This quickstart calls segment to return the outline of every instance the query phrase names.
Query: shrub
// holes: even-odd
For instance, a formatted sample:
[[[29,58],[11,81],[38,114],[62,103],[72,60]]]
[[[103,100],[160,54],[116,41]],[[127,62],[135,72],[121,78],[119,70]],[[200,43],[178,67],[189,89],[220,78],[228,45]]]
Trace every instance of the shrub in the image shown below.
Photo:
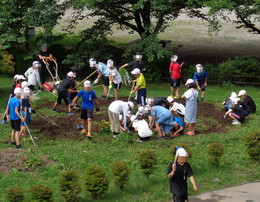
[[[146,177],[148,181],[150,175],[155,171],[157,163],[157,158],[156,154],[154,150],[145,150],[140,153],[140,157],[141,169],[144,175],[146,176]]]
[[[40,202],[47,201],[52,201],[53,192],[52,189],[47,186],[39,184],[37,185],[32,186],[31,191],[31,199],[34,201]]]
[[[13,60],[13,56],[8,53],[8,52],[0,50],[0,74],[12,74],[14,70],[14,67],[15,63],[11,60]]]
[[[210,164],[216,167],[220,166],[219,165],[219,161],[224,152],[224,148],[222,144],[218,142],[215,142],[211,143],[208,147],[208,152],[210,156],[209,156],[208,160]]]
[[[21,202],[25,200],[24,192],[20,187],[16,186],[12,187],[11,187],[7,189],[6,188],[6,193],[5,193],[7,201],[12,202]]]
[[[244,138],[244,143],[247,149],[248,154],[254,159],[256,160],[260,160],[260,131],[252,131],[248,133]]]
[[[70,170],[63,173],[62,174],[59,182],[61,194],[64,197],[65,201],[78,201],[78,194],[80,193],[81,189],[79,182],[79,176],[77,172],[72,170]]]
[[[131,172],[131,171],[128,167],[128,165],[126,161],[120,161],[112,163],[111,170],[114,176],[115,185],[121,189],[122,190],[124,189],[125,185],[127,185],[129,179],[129,175]]]
[[[170,147],[170,154],[173,161],[175,158],[175,154],[174,156],[173,152],[176,146],[184,148],[188,154],[189,158],[190,158],[193,156],[193,152],[191,146],[189,144],[181,142],[178,142],[174,144]]]
[[[93,198],[95,199],[99,198],[107,191],[109,183],[107,178],[105,170],[101,167],[97,165],[92,165],[87,168],[85,172],[85,182],[86,190],[90,192],[91,193]]]
[[[30,149],[29,149],[27,154],[26,155],[27,157],[25,163],[25,167],[28,168],[34,169],[35,168],[41,165],[42,161],[38,155]]]

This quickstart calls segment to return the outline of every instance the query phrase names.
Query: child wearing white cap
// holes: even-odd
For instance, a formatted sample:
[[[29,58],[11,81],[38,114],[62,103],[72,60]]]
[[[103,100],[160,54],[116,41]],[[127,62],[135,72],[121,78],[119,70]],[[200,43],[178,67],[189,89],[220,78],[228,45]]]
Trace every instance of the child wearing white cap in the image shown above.
[[[36,61],[34,61],[32,65],[32,67],[31,67],[24,73],[25,77],[29,78],[28,79],[29,87],[32,91],[34,94],[35,90],[35,85],[38,85],[39,88],[42,88],[41,83],[39,71],[41,66],[40,62]]]
[[[28,99],[30,99],[31,91],[29,88],[30,87],[27,87],[23,89],[24,98],[22,98],[21,103],[22,105],[21,110],[22,108],[21,115],[25,118],[25,122],[22,122],[22,126],[21,130],[20,135],[24,137],[27,135],[27,127],[25,127],[31,124],[31,117],[32,109],[30,104],[30,100]]]
[[[81,115],[80,117],[82,120],[83,129],[81,133],[83,134],[88,133],[85,135],[89,138],[93,137],[92,136],[91,132],[92,130],[92,126],[94,111],[94,106],[96,107],[96,111],[100,111],[99,106],[97,99],[96,93],[92,90],[91,89],[91,84],[89,80],[86,80],[84,83],[84,90],[79,91],[79,92],[73,101],[72,106],[76,103],[81,96],[82,98]],[[88,128],[87,126],[88,123]]]
[[[170,105],[170,110],[173,114],[173,115],[178,117],[182,119],[184,117],[186,109],[184,105],[175,101],[172,97],[168,97],[167,100],[169,101]]]
[[[26,120],[21,116],[20,111],[20,102],[22,90],[21,88],[15,88],[14,92],[15,96],[12,98],[10,100],[7,107],[7,120],[10,120],[11,122],[11,126],[12,130],[11,135],[11,144],[16,146],[17,149],[21,149],[20,140],[19,136],[21,128],[21,122],[23,122]]]
[[[175,161],[170,163],[169,165],[167,174],[170,182],[170,191],[173,195],[173,201],[176,202],[183,202],[187,200],[188,200],[188,191],[187,178],[189,178],[193,186],[194,191],[198,192],[198,189],[195,182],[194,175],[192,169],[190,165],[187,161],[188,155],[186,151],[182,148],[178,148],[175,154],[177,156],[175,157]]]
[[[248,106],[250,111],[248,112],[251,113],[255,113],[256,111],[256,105],[253,99],[248,95],[247,94],[246,90],[241,90],[238,95],[240,97],[243,99],[243,103]]]
[[[178,56],[177,55],[173,55],[171,58],[171,64],[170,62],[169,72],[171,76],[171,82],[170,86],[171,90],[171,96],[178,100],[179,96],[179,91],[181,80],[181,66],[177,60],[178,60]],[[176,90],[176,94],[174,97],[174,92]]]
[[[204,102],[205,92],[208,80],[208,74],[201,64],[197,64],[196,67],[197,71],[193,73],[195,74],[194,75],[193,78],[199,91],[201,91],[202,95],[201,93],[201,102]]]
[[[137,132],[138,136],[137,142],[140,142],[149,140],[152,136],[152,132],[149,127],[148,123],[143,119],[141,118],[136,118],[138,117],[134,115],[130,117],[131,123],[132,121],[132,126],[135,130]]]
[[[182,96],[182,98],[186,98],[186,108],[185,113],[184,120],[187,125],[188,129],[188,132],[184,134],[189,135],[194,135],[195,125],[195,124],[197,120],[197,103],[198,91],[194,88],[196,88],[196,86],[193,79],[188,79],[185,85],[189,88]]]

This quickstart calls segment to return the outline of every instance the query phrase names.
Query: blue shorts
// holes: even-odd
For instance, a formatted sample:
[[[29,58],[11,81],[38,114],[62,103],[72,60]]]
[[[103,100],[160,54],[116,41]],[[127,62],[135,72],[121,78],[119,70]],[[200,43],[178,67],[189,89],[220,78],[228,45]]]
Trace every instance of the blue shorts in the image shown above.
[[[22,126],[26,126],[31,125],[31,113],[27,113],[26,116],[26,124],[23,122],[22,121]],[[25,112],[23,110],[21,113],[23,117],[25,116]]]
[[[145,106],[146,104],[146,95],[147,91],[146,88],[141,88],[143,89],[138,90],[137,99],[137,104],[142,105],[140,106]]]

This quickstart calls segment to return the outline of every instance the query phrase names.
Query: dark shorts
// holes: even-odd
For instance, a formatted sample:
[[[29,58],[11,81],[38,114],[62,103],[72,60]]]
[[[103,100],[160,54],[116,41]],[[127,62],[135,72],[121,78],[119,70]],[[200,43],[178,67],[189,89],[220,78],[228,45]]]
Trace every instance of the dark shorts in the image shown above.
[[[171,79],[171,83],[170,86],[174,88],[179,87],[180,87],[181,79],[182,78],[177,78],[179,79]]]
[[[138,90],[137,99],[137,104],[142,105],[140,106],[145,106],[146,104],[146,96],[147,92],[146,88],[141,88],[143,89]]]
[[[104,76],[103,79],[103,85],[108,86],[109,86],[109,76]]]
[[[94,109],[92,108],[90,109],[81,109],[81,113],[80,118],[84,120],[87,120],[89,118],[93,119]]]
[[[200,84],[199,85],[201,89],[201,91],[205,91],[206,90],[206,86],[205,88],[204,83]]]
[[[149,137],[141,138],[138,134],[138,138],[143,141],[147,141],[150,140],[151,136]]]
[[[20,131],[21,127],[21,120],[19,119],[17,120],[11,120],[11,128],[15,131]]]
[[[114,89],[118,89],[117,90],[121,89],[122,82],[118,84],[115,84],[114,82]]]
[[[69,104],[68,95],[69,94],[65,91],[61,92],[58,92],[58,96],[57,101],[58,104],[61,104],[61,101],[64,100],[64,102],[66,105],[67,107]]]
[[[173,201],[176,202],[185,202],[187,197],[183,196],[177,197],[173,195]]]

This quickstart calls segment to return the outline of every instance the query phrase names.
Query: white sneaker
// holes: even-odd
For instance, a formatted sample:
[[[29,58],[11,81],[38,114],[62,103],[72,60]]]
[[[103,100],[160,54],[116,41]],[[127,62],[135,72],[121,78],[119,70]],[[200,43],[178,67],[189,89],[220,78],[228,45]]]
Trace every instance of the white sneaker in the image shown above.
[[[135,100],[137,100],[137,96],[136,95]]]
[[[241,123],[237,121],[236,121],[231,124],[235,125],[241,125]]]

